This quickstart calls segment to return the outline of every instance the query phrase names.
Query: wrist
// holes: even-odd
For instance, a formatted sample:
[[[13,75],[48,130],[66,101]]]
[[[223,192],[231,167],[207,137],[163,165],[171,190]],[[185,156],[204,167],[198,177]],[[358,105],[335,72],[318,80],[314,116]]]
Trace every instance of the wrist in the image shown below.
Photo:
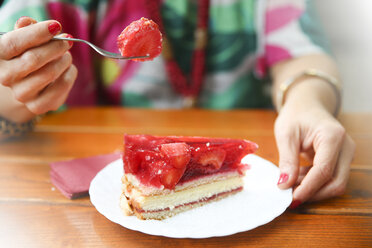
[[[36,115],[32,113],[24,106],[8,106],[9,108],[0,111],[0,119],[3,118],[11,122],[21,124],[29,121],[36,117]]]
[[[299,83],[295,84],[287,90],[284,103],[282,107],[289,107],[298,109],[303,110],[310,108],[320,108],[325,110],[331,114],[338,112],[340,97],[338,89],[336,89],[329,83],[324,79],[316,77],[304,77]]]
[[[2,117],[8,120],[9,121],[16,123],[23,123],[35,118],[36,115],[29,110],[28,109],[24,104],[16,100],[11,89],[7,87],[5,87],[0,84],[0,117]]]

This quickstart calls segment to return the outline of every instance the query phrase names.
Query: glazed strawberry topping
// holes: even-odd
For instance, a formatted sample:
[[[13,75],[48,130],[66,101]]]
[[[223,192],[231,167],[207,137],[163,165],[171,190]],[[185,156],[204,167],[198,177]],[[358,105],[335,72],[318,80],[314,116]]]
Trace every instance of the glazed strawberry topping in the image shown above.
[[[164,144],[160,145],[160,150],[163,156],[168,159],[173,166],[178,169],[182,169],[186,167],[186,166],[189,162],[191,157],[190,146],[185,143],[181,142],[183,143],[172,143]]]
[[[196,161],[198,165],[201,165],[200,168],[202,172],[205,171],[205,172],[210,171],[212,172],[220,169],[226,157],[226,152],[224,149],[220,148],[216,148],[210,150],[206,149],[203,153],[196,153],[195,156],[196,157],[195,161]]]
[[[214,138],[190,137],[176,137],[172,136],[166,137],[161,137],[146,135],[125,135],[125,150],[123,158],[125,173],[134,174],[142,184],[159,188],[163,186],[169,189],[173,189],[177,183],[183,182],[208,174],[236,170],[241,173],[248,167],[240,163],[242,158],[247,154],[255,152],[257,146],[255,143],[245,140]]]
[[[138,61],[143,61],[152,60],[160,54],[162,50],[162,35],[157,24],[151,20],[142,17],[142,18],[138,20],[133,22],[126,27],[117,38],[117,44],[119,49],[122,56],[130,57],[135,56],[149,56],[148,58],[140,59],[132,59]]]

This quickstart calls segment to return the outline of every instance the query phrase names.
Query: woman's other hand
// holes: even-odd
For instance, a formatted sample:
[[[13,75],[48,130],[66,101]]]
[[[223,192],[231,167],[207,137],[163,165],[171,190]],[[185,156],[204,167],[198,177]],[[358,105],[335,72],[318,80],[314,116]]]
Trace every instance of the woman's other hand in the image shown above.
[[[349,176],[350,166],[355,152],[355,144],[344,128],[333,115],[337,108],[337,95],[330,83],[319,77],[307,77],[291,87],[287,90],[284,103],[277,118],[274,129],[279,153],[279,166],[281,174],[278,183],[278,187],[284,189],[294,187],[292,208],[302,203],[308,201],[315,201],[341,195],[345,192]],[[335,78],[339,78],[337,68],[333,60],[325,54],[315,54],[284,61],[275,65],[272,69],[272,73],[274,80],[274,99],[282,82],[308,69],[313,68],[333,76]],[[306,167],[300,166],[300,155],[305,157],[310,165]]]
[[[350,166],[354,154],[355,144],[340,123],[327,111],[324,108],[315,106],[311,108],[301,108],[301,106],[288,104],[281,111],[275,123],[275,134],[280,157],[279,164],[281,176],[278,182],[278,186],[283,189],[294,186],[292,207],[296,207],[301,203],[308,201],[315,201],[337,196],[341,195],[345,192],[349,176]],[[312,166],[302,167],[299,166],[299,157],[301,153]]]

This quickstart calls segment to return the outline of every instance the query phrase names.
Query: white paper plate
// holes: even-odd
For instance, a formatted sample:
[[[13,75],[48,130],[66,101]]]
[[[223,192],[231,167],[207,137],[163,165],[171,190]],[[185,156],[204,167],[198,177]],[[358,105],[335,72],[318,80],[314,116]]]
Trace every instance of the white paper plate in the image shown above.
[[[206,238],[210,237],[231,235],[240,232],[247,231],[269,222],[284,212],[292,200],[292,189],[282,190],[278,189],[277,184],[279,176],[279,171],[277,167],[270,162],[256,155],[251,154],[243,158],[243,162],[252,166],[246,173],[244,190],[237,194],[221,200],[179,214],[173,217],[161,221],[153,220],[140,220],[133,216],[124,216],[119,206],[119,200],[121,192],[121,178],[123,174],[123,168],[122,161],[118,160],[111,163],[98,173],[91,183],[89,191],[90,197],[92,203],[100,213],[113,222],[121,225],[129,229],[134,230],[153,235],[157,235],[176,238]]]

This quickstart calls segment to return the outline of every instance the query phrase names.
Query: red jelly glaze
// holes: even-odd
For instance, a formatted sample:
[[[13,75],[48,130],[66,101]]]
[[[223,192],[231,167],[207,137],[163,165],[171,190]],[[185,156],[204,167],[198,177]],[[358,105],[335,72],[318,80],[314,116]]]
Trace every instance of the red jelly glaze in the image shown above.
[[[246,140],[215,138],[191,137],[178,137],[172,136],[164,137],[145,135],[125,135],[125,143],[123,160],[125,172],[135,175],[140,182],[145,185],[161,188],[163,186],[169,189],[173,189],[177,183],[185,182],[208,174],[237,170],[242,174],[249,166],[240,163],[242,158],[247,154],[255,152],[258,148],[257,144]]]

